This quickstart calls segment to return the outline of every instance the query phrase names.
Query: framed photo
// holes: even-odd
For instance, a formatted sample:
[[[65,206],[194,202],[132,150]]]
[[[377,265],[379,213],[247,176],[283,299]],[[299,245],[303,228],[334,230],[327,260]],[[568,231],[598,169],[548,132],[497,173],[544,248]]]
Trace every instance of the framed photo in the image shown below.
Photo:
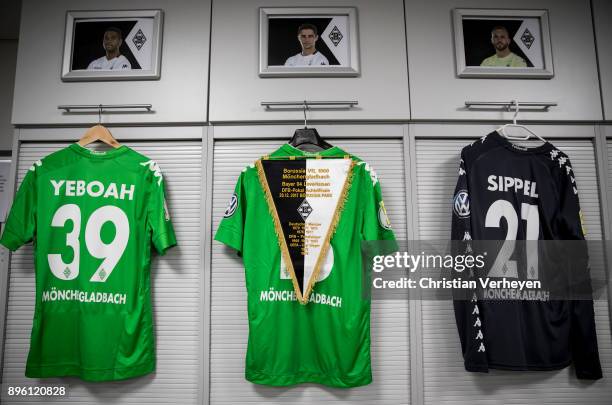
[[[65,81],[130,80],[146,80],[159,79],[160,73],[162,33],[162,10],[134,10],[120,11],[68,11],[67,14],[61,79]]]
[[[547,10],[510,10],[488,9],[456,9],[453,11],[454,23],[455,51],[457,73],[458,77],[501,78],[550,78],[554,76],[548,16]]]
[[[351,7],[341,8],[314,7],[312,8],[260,8],[259,63],[259,76],[264,77],[288,77],[359,76],[359,62],[356,9]]]

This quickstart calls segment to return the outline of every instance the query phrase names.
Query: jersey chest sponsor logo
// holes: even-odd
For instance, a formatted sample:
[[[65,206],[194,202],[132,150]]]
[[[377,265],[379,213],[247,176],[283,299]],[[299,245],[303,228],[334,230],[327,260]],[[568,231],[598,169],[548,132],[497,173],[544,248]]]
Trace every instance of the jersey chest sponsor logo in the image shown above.
[[[456,215],[461,218],[466,218],[470,216],[470,204],[469,195],[467,191],[462,189],[457,192],[454,197],[453,202],[453,210]]]

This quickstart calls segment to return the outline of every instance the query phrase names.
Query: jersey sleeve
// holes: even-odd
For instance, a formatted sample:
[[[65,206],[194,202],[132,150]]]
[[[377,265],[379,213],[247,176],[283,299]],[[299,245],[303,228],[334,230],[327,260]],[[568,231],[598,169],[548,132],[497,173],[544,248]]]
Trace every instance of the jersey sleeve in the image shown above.
[[[588,299],[575,299],[570,301],[570,317],[571,321],[570,336],[570,347],[575,367],[576,375],[579,379],[597,379],[602,378],[602,371],[598,351],[598,347],[594,313],[593,301]],[[575,176],[570,162],[567,156],[563,156],[566,160],[566,164],[561,167],[561,172],[559,177],[560,209],[559,215],[560,219],[560,238],[567,240],[585,240],[585,235]],[[577,253],[580,257],[584,257],[579,266],[574,266],[571,283],[583,293],[591,290],[591,282],[588,261],[588,250],[586,244],[580,244],[574,249],[581,249],[585,251]]]
[[[24,244],[32,240],[35,234],[36,228],[37,195],[36,186],[37,173],[36,169],[37,165],[35,163],[28,172],[19,188],[14,200],[4,228],[0,243],[12,251],[16,250]]]
[[[454,312],[464,360],[464,366],[467,371],[480,372],[488,372],[489,368],[486,353],[485,337],[482,330],[482,320],[480,316],[481,310],[475,291],[472,291],[472,299],[465,299],[466,292],[454,292],[458,295],[453,299]],[[464,255],[470,252],[470,242],[472,238],[472,229],[469,181],[469,169],[464,152],[462,152],[459,164],[458,177],[452,202],[452,212],[451,239],[457,241],[464,241],[466,244],[454,242],[452,251],[453,255]],[[453,271],[452,277],[463,278],[474,278],[474,274],[464,274]]]
[[[234,249],[241,255],[243,250],[243,245],[244,227],[246,215],[246,208],[245,173],[243,170],[234,188],[234,192],[230,198],[222,219],[215,235],[216,240]]]
[[[380,240],[395,240],[395,238],[383,199],[381,186],[376,173],[369,165],[365,164],[366,177],[363,182],[365,201],[362,231],[363,238],[367,241]]]
[[[464,155],[462,152],[459,164],[458,174],[458,178],[455,189],[452,203],[453,207],[452,211],[451,238],[453,240],[471,240],[471,223],[470,200],[470,196],[468,182],[468,177]]]
[[[177,243],[165,196],[165,182],[159,169],[152,178],[150,185],[150,196],[148,204],[148,211],[147,224],[152,234],[151,236],[153,244],[160,255],[164,255],[168,249],[176,245]]]

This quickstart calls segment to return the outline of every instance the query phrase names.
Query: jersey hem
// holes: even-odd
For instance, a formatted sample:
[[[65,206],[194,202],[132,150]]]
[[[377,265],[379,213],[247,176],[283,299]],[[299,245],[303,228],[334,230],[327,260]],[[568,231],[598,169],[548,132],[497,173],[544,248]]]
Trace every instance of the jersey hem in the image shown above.
[[[279,375],[272,375],[262,372],[246,371],[245,378],[252,383],[263,385],[278,386],[290,386],[305,383],[314,383],[337,388],[349,388],[367,385],[372,382],[372,376],[370,371],[366,372],[354,377],[342,376],[333,376],[316,373],[306,373]]]
[[[26,366],[25,376],[29,378],[71,377],[76,377],[86,381],[97,382],[122,380],[142,376],[150,373],[155,370],[155,359],[135,366],[124,368],[102,369],[89,369],[83,368],[77,365],[54,365]]]
[[[485,366],[478,366],[466,364],[465,367],[466,370],[472,372],[486,372],[490,369],[513,371],[549,371],[562,369],[568,367],[572,363],[571,359],[561,363],[557,363],[548,365],[511,365],[498,363],[494,363],[490,362]]]

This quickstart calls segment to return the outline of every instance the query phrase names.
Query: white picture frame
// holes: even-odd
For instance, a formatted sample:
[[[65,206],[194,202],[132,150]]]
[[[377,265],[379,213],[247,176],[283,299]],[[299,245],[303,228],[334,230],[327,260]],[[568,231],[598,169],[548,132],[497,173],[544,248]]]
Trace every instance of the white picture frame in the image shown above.
[[[262,7],[259,14],[260,18],[259,27],[259,77],[313,77],[336,76],[360,76],[357,10],[353,7],[338,8],[334,7],[276,8]],[[301,51],[297,31],[301,24],[312,24],[316,26],[318,39],[315,46],[328,64],[318,65],[285,66],[290,57]]]
[[[67,11],[64,40],[61,79],[66,81],[156,80],[160,78],[163,16],[162,10],[125,10]],[[101,59],[105,54],[103,39],[107,29],[116,30],[116,27],[127,27],[126,32],[118,29],[122,37],[121,54],[129,63],[116,64],[109,70],[106,66],[94,65],[95,58]]]
[[[458,8],[453,10],[453,17],[456,69],[457,76],[461,78],[525,78],[548,79],[554,77],[554,73],[550,30],[547,10],[491,9],[464,9]],[[507,59],[494,58],[497,52],[493,43],[493,32],[495,28],[501,31],[505,30],[510,40],[511,59],[517,62],[502,62]],[[485,58],[484,49],[489,44],[489,57]],[[500,62],[507,63],[507,66],[491,66]]]

